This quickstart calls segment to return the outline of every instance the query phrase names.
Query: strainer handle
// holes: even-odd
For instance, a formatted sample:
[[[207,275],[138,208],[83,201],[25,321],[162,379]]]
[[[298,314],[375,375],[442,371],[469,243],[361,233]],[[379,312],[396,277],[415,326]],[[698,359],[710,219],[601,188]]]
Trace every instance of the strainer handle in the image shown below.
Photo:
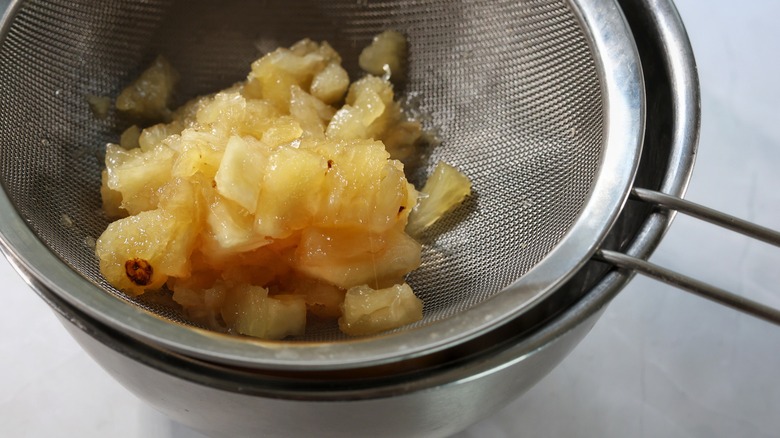
[[[625,254],[609,250],[602,249],[596,252],[595,258],[622,268],[634,270],[642,274],[680,288],[723,305],[743,312],[780,326],[780,310],[762,304],[693,278]],[[635,188],[631,192],[632,197],[665,208],[674,210],[740,233],[753,238],[780,247],[780,233],[704,206],[669,195],[647,189]]]

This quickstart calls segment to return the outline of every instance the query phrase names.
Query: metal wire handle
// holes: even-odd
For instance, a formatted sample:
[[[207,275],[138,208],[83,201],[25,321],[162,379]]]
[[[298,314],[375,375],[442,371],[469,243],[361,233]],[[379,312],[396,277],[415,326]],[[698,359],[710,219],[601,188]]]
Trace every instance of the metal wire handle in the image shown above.
[[[595,255],[596,259],[610,263],[621,268],[630,269],[652,278],[672,285],[702,297],[780,326],[780,310],[762,304],[693,278],[659,266],[649,262],[614,251],[601,249]],[[780,247],[780,232],[769,229],[689,201],[648,189],[634,188],[631,193],[631,198],[654,204],[660,207],[677,211],[770,244]]]

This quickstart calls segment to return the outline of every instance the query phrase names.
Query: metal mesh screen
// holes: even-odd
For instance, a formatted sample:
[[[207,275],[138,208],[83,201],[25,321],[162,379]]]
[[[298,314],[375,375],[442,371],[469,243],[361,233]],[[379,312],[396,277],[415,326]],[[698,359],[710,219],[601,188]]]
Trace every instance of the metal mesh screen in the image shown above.
[[[176,308],[159,296],[130,300],[100,277],[92,244],[108,223],[100,211],[100,173],[105,143],[116,142],[123,123],[112,110],[104,120],[93,115],[86,98],[90,95],[113,97],[158,54],[163,53],[182,74],[180,101],[219,89],[245,77],[250,62],[264,50],[288,45],[304,37],[328,41],[341,53],[354,80],[357,74],[357,55],[375,34],[391,27],[407,34],[410,45],[408,80],[402,92],[418,101],[421,112],[429,116],[425,124],[442,140],[423,167],[410,177],[418,184],[439,159],[452,163],[472,179],[475,193],[462,208],[424,235],[423,265],[408,280],[425,303],[425,324],[452,316],[496,294],[541,261],[562,238],[581,211],[599,167],[605,121],[601,86],[589,44],[574,13],[564,0],[485,1],[465,2],[431,1],[299,1],[232,2],[186,1],[105,2],[40,0],[23,3],[0,46],[0,173],[1,183],[30,227],[65,263],[108,292],[169,319],[182,322]],[[324,326],[307,334],[307,340],[338,339],[339,333],[331,326]]]

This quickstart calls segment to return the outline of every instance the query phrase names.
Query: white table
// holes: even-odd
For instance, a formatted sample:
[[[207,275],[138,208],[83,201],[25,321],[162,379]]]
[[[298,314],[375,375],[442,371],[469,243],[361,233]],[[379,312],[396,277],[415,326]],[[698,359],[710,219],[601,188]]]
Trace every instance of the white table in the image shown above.
[[[522,397],[494,415],[458,435],[462,438],[537,437],[780,437],[780,329],[638,276],[611,304],[592,332],[558,368]],[[689,32],[700,69],[703,120],[699,156],[687,198],[780,230],[780,75],[780,24],[780,2],[769,0],[726,1],[678,0],[678,5]],[[126,391],[89,358],[67,334],[44,303],[15,274],[5,260],[0,260],[5,315],[0,320],[0,437],[44,437],[189,438],[202,436],[168,420]],[[684,217],[679,217],[652,260],[780,307],[780,251]]]

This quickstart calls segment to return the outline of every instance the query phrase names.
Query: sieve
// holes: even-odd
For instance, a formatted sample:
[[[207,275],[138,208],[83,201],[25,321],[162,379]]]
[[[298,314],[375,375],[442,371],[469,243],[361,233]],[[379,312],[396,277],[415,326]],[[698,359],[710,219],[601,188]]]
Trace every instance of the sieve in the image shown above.
[[[395,1],[299,2],[291,9],[288,2],[128,1],[99,2],[83,1],[15,1],[4,18],[0,48],[0,182],[0,241],[10,260],[40,285],[96,320],[139,340],[208,361],[268,369],[321,370],[377,365],[426,355],[472,340],[533,310],[552,315],[561,309],[545,307],[559,287],[597,252],[602,260],[627,265],[619,256],[598,248],[628,198],[641,150],[645,117],[642,74],[633,40],[617,5],[607,0],[538,0],[495,2]],[[90,112],[87,96],[115,96],[156,54],[164,54],[182,74],[179,100],[214,91],[243,78],[250,62],[263,52],[307,37],[330,42],[341,54],[355,79],[357,54],[374,35],[390,27],[404,32],[410,41],[409,79],[401,91],[417,104],[427,126],[442,140],[428,159],[453,163],[472,179],[475,193],[460,210],[423,237],[423,265],[407,280],[426,304],[422,322],[371,338],[347,339],[332,324],[313,327],[304,338],[278,342],[236,338],[204,330],[186,321],[162,293],[131,299],[112,287],[100,276],[92,244],[108,223],[100,210],[99,186],[104,144],[117,140],[123,121],[112,111],[103,120]],[[418,186],[431,168],[423,166],[409,173]],[[647,192],[634,190],[634,196],[647,198]]]

